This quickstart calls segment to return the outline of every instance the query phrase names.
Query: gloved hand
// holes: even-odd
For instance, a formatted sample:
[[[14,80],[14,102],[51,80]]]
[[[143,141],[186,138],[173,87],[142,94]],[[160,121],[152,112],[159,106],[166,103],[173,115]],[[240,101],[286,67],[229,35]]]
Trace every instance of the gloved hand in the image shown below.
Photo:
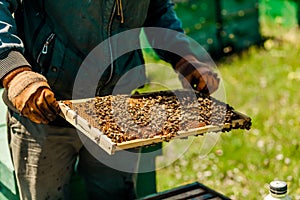
[[[46,124],[54,120],[59,112],[59,106],[55,98],[53,93],[50,88],[45,77],[40,74],[36,73],[32,71],[27,67],[19,68],[11,72],[3,78],[3,85],[8,91],[8,98],[16,109],[24,116],[28,118],[32,121],[36,123],[42,123]]]
[[[176,64],[175,69],[179,74],[179,78],[184,88],[188,88],[192,87],[192,88],[205,94],[211,94],[217,90],[219,85],[220,80],[218,77],[217,73],[213,72],[211,68],[206,64],[201,62],[193,56],[187,56],[183,58]]]

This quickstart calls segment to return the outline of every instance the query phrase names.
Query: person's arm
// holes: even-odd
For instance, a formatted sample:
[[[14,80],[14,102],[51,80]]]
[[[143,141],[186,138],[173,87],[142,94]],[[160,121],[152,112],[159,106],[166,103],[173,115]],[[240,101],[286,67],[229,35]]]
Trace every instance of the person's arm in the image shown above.
[[[181,21],[178,18],[173,8],[174,4],[169,0],[151,0],[148,12],[148,15],[144,25],[145,27],[145,32],[150,43],[160,58],[170,63],[178,74],[184,88],[191,88],[207,94],[210,94],[217,90],[219,83],[219,79],[217,75],[210,66],[206,64],[204,60],[200,61],[203,56],[203,49],[193,46],[194,42],[184,34]],[[152,29],[148,27],[157,27],[162,29]]]
[[[191,54],[192,52],[190,48],[188,39],[184,37],[184,32],[181,21],[177,16],[173,8],[175,4],[168,0],[151,0],[150,3],[148,13],[146,20],[144,24],[145,30],[146,35],[151,45],[155,47],[161,47],[166,50],[158,49],[154,49],[158,56],[165,61],[171,63],[174,67],[181,58],[178,54]],[[146,27],[151,27],[162,28],[160,29],[154,29],[152,32],[152,29]]]
[[[23,55],[24,51],[24,46],[22,40],[17,35],[17,29],[13,14],[17,7],[17,1],[14,0],[10,1],[0,1],[0,87],[4,87],[7,91],[7,96],[3,97],[10,102],[5,101],[11,109],[17,111],[24,116],[37,123],[48,123],[56,118],[56,116],[59,111],[59,107],[54,95],[49,86],[45,77],[40,74],[31,71],[31,67]]]
[[[0,78],[1,82],[0,83],[0,87],[3,87],[2,82],[3,78],[10,72],[20,67],[26,66],[31,67],[27,61],[23,56],[24,50],[24,46],[22,41],[17,35],[17,29],[13,14],[16,10],[18,4],[16,0],[12,0],[10,1],[0,1]]]

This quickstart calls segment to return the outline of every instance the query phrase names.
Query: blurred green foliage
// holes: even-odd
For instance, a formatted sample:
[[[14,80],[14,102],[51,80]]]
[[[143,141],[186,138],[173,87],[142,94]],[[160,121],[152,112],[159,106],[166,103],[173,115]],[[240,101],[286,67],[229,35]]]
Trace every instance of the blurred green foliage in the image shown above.
[[[237,110],[246,114],[252,118],[253,125],[250,131],[234,130],[228,133],[222,133],[216,144],[206,157],[202,157],[199,151],[204,137],[196,137],[185,153],[181,157],[171,164],[157,171],[157,183],[159,192],[165,190],[196,181],[200,182],[236,200],[245,199],[254,200],[263,198],[268,192],[268,183],[276,178],[287,181],[290,195],[295,200],[300,200],[300,167],[299,163],[300,153],[300,142],[299,138],[300,126],[300,98],[298,93],[300,81],[299,59],[300,49],[300,31],[297,20],[297,9],[295,1],[275,0],[260,0],[259,11],[260,33],[266,39],[261,46],[252,46],[244,51],[240,51],[215,61],[223,81],[226,94],[225,101],[231,105]],[[152,82],[170,78],[176,83],[176,74],[164,73],[154,67],[148,67],[147,72]],[[184,148],[185,142],[181,142],[173,149],[174,153],[180,151]],[[158,166],[163,166],[167,159],[158,159]],[[147,55],[146,62],[153,63],[158,62]],[[168,65],[163,62],[159,62],[163,67]],[[167,151],[163,155],[172,156]],[[253,30],[249,26],[249,31]],[[165,78],[166,74],[170,77]]]

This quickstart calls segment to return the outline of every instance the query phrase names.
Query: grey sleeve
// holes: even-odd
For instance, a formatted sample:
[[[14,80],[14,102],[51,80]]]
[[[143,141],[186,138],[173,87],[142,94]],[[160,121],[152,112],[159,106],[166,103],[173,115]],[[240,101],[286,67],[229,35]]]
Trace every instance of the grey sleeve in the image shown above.
[[[24,51],[24,46],[22,41],[17,35],[17,29],[13,14],[16,9],[18,4],[16,0],[7,1],[1,0],[0,3],[0,80],[9,72],[18,67],[23,66],[30,65],[26,60],[23,55]],[[2,84],[0,84],[0,87],[2,87]]]

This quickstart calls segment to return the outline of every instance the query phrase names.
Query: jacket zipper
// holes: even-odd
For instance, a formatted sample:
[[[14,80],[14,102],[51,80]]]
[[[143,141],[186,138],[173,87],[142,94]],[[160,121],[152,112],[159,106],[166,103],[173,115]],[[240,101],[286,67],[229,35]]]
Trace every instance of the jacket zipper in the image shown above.
[[[42,48],[42,49],[38,55],[36,61],[38,64],[40,61],[40,59],[42,54],[45,55],[48,53],[48,48],[50,43],[51,45],[51,43],[55,37],[55,34],[53,33],[51,33],[47,38]]]
[[[113,20],[116,10],[116,2],[113,7],[113,8],[110,18],[108,26],[108,41],[110,57],[111,65],[110,75],[108,79],[105,83],[106,86],[110,81],[111,81],[114,69],[113,59],[113,55],[111,41],[111,34],[112,36],[111,32]]]

